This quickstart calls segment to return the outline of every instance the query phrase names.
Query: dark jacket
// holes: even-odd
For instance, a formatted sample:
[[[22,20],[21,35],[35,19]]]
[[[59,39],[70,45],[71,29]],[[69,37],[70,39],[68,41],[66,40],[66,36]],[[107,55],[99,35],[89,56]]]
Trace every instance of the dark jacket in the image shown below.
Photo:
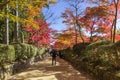
[[[52,57],[56,57],[57,55],[57,51],[53,49],[50,53]]]

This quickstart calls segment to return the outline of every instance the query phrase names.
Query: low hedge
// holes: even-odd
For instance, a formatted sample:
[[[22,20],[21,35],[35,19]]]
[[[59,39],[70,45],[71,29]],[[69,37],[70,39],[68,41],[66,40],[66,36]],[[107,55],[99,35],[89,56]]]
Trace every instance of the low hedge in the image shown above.
[[[83,45],[78,45],[72,49],[74,50],[70,52],[72,52],[71,54],[68,50],[67,52],[66,49],[61,52],[64,52],[65,59],[72,63],[76,67],[80,69],[82,69],[91,75],[95,77],[94,78],[93,80],[120,80],[120,73],[119,75],[120,69],[120,61],[119,63],[120,59],[120,41],[119,41],[114,44],[109,41],[100,41],[93,43],[83,48],[80,47]],[[76,53],[81,55],[78,57],[76,57]],[[81,52],[82,50],[82,54],[81,53],[77,53],[77,52]],[[81,51],[76,51],[78,49]],[[83,53],[85,55],[82,55]],[[73,58],[74,57],[76,58]]]
[[[97,48],[102,45],[105,45],[112,44],[112,42],[108,40],[100,40],[96,42],[90,44],[86,47],[87,51],[89,50],[93,50]]]
[[[24,47],[19,44],[15,44],[14,46],[15,50],[16,61],[20,61],[20,60],[28,58],[26,57],[28,56],[24,56],[26,55],[22,53],[25,53],[25,50],[27,50],[26,47]],[[26,52],[27,54],[27,51]]]
[[[0,66],[4,64],[10,63],[15,61],[19,61],[26,60],[29,58],[32,58],[36,56],[41,55],[45,53],[45,49],[43,48],[38,48],[34,46],[26,44],[18,44],[10,45],[0,44]]]
[[[74,54],[78,55],[79,56],[83,56],[84,55],[84,51],[86,47],[87,46],[91,43],[80,43],[78,44],[77,44],[73,46],[73,50]]]
[[[35,57],[36,56],[44,54],[45,50],[44,48],[38,48],[34,46],[26,44],[15,44],[14,47],[15,47],[16,61],[26,60],[26,59]]]
[[[8,76],[9,76],[15,73],[20,71],[21,69],[26,68],[33,63],[35,62],[33,61],[37,61],[41,59],[41,56],[39,55],[43,55],[45,53],[45,49],[41,48],[38,48],[34,46],[26,44],[18,44],[10,45],[0,44],[0,80],[6,80]]]
[[[15,60],[15,53],[14,46],[10,45],[0,44],[0,66],[1,66],[7,63],[10,63]]]
[[[38,50],[35,46],[29,45],[31,46],[28,46],[29,51],[27,55],[26,53],[27,57],[28,58],[32,58],[36,56],[37,54],[37,50]]]
[[[78,56],[75,54],[74,53],[74,52],[72,48],[68,48],[66,49],[61,51],[62,55],[63,55],[64,59],[72,63],[73,61],[74,63],[74,59]]]

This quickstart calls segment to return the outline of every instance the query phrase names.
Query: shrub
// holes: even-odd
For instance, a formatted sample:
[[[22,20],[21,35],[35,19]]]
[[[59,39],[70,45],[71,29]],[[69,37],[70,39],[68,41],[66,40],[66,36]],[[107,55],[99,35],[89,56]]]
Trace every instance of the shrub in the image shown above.
[[[0,61],[1,65],[5,64],[6,63],[10,63],[15,60],[15,53],[14,46],[10,45],[0,44]]]
[[[45,54],[45,48],[40,48],[39,51],[41,55]]]
[[[86,49],[83,48],[83,45],[78,44],[73,47],[73,51],[72,49],[66,49],[62,51],[65,55],[66,60],[67,60],[73,64],[76,64],[77,63],[78,68],[81,68],[93,76],[94,76],[95,80],[120,80],[120,61],[119,63],[120,59],[120,41],[119,41],[114,44],[109,41],[98,41],[96,42],[91,44],[86,47]],[[77,56],[75,60],[73,57],[73,54],[75,54],[73,53],[80,54],[79,58],[78,58]],[[84,53],[85,55],[82,54]],[[77,59],[81,59],[79,60]],[[116,73],[117,71],[117,75]],[[77,50],[79,51],[76,51]]]
[[[99,65],[102,65],[112,67],[110,66],[113,59],[113,51],[114,51],[112,47],[114,45],[112,44],[108,45],[104,45],[100,46],[97,48],[97,52],[96,57],[100,60],[101,60],[102,63]]]
[[[15,51],[16,61],[22,61],[20,60],[24,59],[24,57],[22,53],[22,48],[20,44],[16,44],[14,45]]]
[[[37,48],[31,45],[25,44],[16,44],[14,45],[15,49],[16,59],[18,61],[25,60],[29,58],[35,57],[37,53]]]
[[[113,43],[112,49],[112,53],[114,66],[115,68],[119,68],[120,70],[120,61],[119,63],[120,59],[120,41],[116,42],[114,45]]]
[[[63,57],[67,60],[70,61],[72,60],[72,56],[74,53],[73,54],[73,49],[72,48],[68,48],[64,50],[62,50]]]
[[[84,51],[86,47],[89,43],[80,43],[73,46],[73,52],[79,56],[80,56],[84,55]]]
[[[25,44],[20,44],[21,48],[21,54],[23,57],[23,59],[27,59],[28,58],[27,55],[29,52],[30,54],[29,47],[31,45]]]
[[[87,46],[87,50],[93,50],[98,47],[102,45],[105,45],[113,43],[112,42],[108,40],[101,40],[96,42],[95,42]]]
[[[36,56],[40,55],[40,48],[37,48],[37,51]]]
[[[37,54],[37,48],[34,46],[30,45],[29,47],[29,51],[30,51],[27,55],[28,58],[31,58],[36,56]]]
[[[107,45],[112,44],[112,42],[107,40],[103,40],[105,41],[98,41],[87,46],[85,50],[85,53],[86,57],[87,57],[91,59],[95,60],[99,57],[95,57],[98,55],[98,47],[102,46],[103,45]],[[101,50],[101,49],[100,48],[100,50]]]

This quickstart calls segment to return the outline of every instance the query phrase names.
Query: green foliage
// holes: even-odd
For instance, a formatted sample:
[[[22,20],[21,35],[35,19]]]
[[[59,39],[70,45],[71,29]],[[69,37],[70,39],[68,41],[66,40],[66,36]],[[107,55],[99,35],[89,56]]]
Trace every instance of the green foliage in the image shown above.
[[[14,61],[18,61],[27,60],[29,58],[35,57],[36,56],[41,55],[45,53],[45,49],[43,48],[38,48],[34,46],[26,44],[15,44],[13,45],[15,46],[11,45],[0,44],[0,65],[3,65],[4,63],[7,64],[5,63],[10,63]]]
[[[65,58],[66,60],[71,62],[73,53],[73,49],[72,48],[68,48],[64,50],[62,50],[62,52],[63,56],[67,58]]]
[[[82,47],[84,46],[79,44],[78,44],[73,47],[73,51],[69,50],[69,49],[61,51],[65,54],[64,55],[65,59],[70,62],[78,68],[80,69],[81,68],[93,76],[94,76],[95,80],[120,80],[120,76],[119,78],[120,72],[119,74],[120,68],[120,61],[119,63],[120,59],[120,41],[119,41],[114,44],[109,41],[100,41],[93,43],[87,46],[86,49]],[[77,52],[78,55],[78,53],[80,54],[79,57],[75,57]],[[77,50],[79,49],[79,51],[75,51]],[[86,55],[81,55],[84,54]],[[73,58],[74,57],[76,58]]]
[[[115,48],[119,50],[120,52],[120,41],[117,41],[113,46],[113,48]]]
[[[79,43],[81,44],[74,45],[73,48],[74,54],[78,54],[76,55],[80,56],[84,55],[84,51],[86,47],[89,43]]]
[[[104,52],[104,49],[105,47],[104,46],[106,45],[112,44],[112,42],[107,40],[103,41],[101,40],[101,41],[98,41],[87,46],[85,50],[85,54],[88,58],[90,58],[91,60],[95,61],[95,60],[98,60],[98,57],[100,57],[99,55],[103,54],[102,52]],[[103,49],[102,47],[104,47]],[[101,46],[103,46],[101,47]],[[99,52],[99,53],[98,53]]]
[[[108,44],[110,45],[102,45],[97,48],[97,51],[95,55],[93,56],[95,57],[100,61],[101,61],[100,65],[103,66],[109,66],[109,68],[112,64],[111,65],[111,60],[113,60],[113,54],[112,53],[114,52],[113,47],[112,49],[113,44]]]
[[[98,66],[96,65],[108,67],[111,68],[109,67],[114,68],[120,68],[120,62],[119,64],[120,57],[119,56],[120,54],[119,47],[120,49],[119,45],[120,47],[120,42],[119,41],[114,44],[105,42],[105,43],[102,42],[98,43],[98,41],[96,45],[95,43],[93,44],[92,44],[89,46],[88,47],[86,50],[86,54],[87,54],[86,58],[88,58],[90,63],[94,63],[94,66]]]
[[[14,46],[10,45],[0,44],[0,65],[4,65],[6,63],[10,63],[15,60],[15,53]]]
[[[37,48],[37,52],[36,56],[41,55],[42,50],[39,48]]]
[[[22,59],[23,59],[23,54],[21,53],[22,51],[21,46],[18,44],[16,44],[14,45],[15,51],[16,60],[19,61]]]
[[[113,57],[112,61],[112,65],[113,64],[115,68],[120,68],[120,61],[119,63],[120,59],[120,41],[116,42],[115,44],[113,44],[112,48],[112,52],[111,52]]]
[[[67,55],[69,55],[73,54],[73,49],[72,48],[68,48],[64,50],[61,52]]]
[[[31,58],[36,56],[37,54],[37,48],[34,46],[30,45],[29,48],[30,51],[27,55],[28,58]]]
[[[45,53],[45,48],[41,48],[40,51],[40,53],[41,55]]]
[[[28,59],[29,58],[35,57],[37,54],[37,48],[31,45],[25,44],[16,44],[14,45],[15,49],[16,59],[17,61],[24,60]]]
[[[102,40],[95,42],[87,46],[87,50],[93,50],[101,45],[105,45],[106,43],[106,45],[112,43],[111,41],[107,40]]]
[[[0,43],[3,43],[3,36],[4,38],[5,34],[2,33],[5,33],[5,26],[4,19],[2,18],[0,18]]]

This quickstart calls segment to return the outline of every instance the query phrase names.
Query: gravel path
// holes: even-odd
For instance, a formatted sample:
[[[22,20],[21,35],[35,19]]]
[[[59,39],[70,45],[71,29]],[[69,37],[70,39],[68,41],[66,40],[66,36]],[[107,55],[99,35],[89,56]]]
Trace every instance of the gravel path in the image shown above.
[[[11,76],[8,80],[93,80],[88,78],[90,77],[88,77],[84,74],[83,74],[80,72],[74,69],[70,64],[65,61],[61,59],[57,58],[57,62],[56,66],[52,66],[51,63],[51,58],[49,57],[47,58],[42,61],[37,62],[33,65],[24,71],[15,75]]]

